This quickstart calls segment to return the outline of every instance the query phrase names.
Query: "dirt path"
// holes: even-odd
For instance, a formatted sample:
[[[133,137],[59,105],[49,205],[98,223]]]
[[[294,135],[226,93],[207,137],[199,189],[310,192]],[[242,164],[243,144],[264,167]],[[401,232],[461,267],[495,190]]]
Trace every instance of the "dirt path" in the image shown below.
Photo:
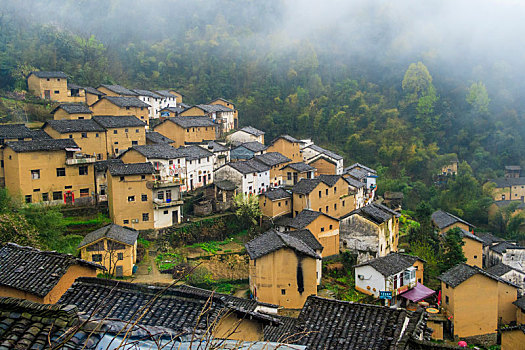
[[[138,267],[137,272],[134,276],[132,283],[144,283],[148,284],[159,283],[163,283],[168,284],[173,282],[173,277],[169,274],[161,274],[156,265],[154,259],[157,255],[157,251],[155,250],[148,251],[143,260]]]

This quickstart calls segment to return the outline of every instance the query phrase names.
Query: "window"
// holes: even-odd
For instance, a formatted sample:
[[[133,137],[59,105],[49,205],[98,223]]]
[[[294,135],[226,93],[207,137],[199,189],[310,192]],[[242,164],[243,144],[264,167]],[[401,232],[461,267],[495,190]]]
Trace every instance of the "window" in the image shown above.
[[[334,187],[334,193],[335,195],[337,191],[337,187]]]
[[[116,145],[118,145],[118,141],[117,141],[113,143]]]
[[[25,202],[27,203],[31,203],[32,201],[32,195],[26,195],[25,198]]]
[[[129,220],[128,219],[124,219],[126,220],[123,220],[123,224],[129,224]]]
[[[94,135],[98,138],[99,137],[99,133],[97,133]]]
[[[126,110],[129,110],[130,109],[129,105],[127,108],[126,106]]]
[[[287,180],[291,181],[292,177],[292,173],[291,172],[287,172]]]
[[[31,170],[31,178],[34,179],[40,179],[40,171],[39,169],[37,170]]]
[[[142,216],[142,221],[149,221],[149,213],[143,213]]]
[[[328,205],[327,207],[326,205],[326,213],[328,213],[329,209]]]
[[[52,199],[55,200],[61,200],[62,198],[62,192],[60,191],[54,191],[52,194]]]
[[[450,288],[449,287],[449,285],[447,284],[445,284],[446,289]]]
[[[281,289],[281,293],[282,295],[286,295],[286,290],[285,289]]]
[[[279,201],[278,206],[281,207],[281,202],[280,203]]]
[[[120,181],[124,181],[125,177],[124,179],[124,176],[121,176],[120,179]]]
[[[323,197],[322,196],[322,191],[319,191],[319,198]]]
[[[66,173],[65,168],[56,168],[56,176],[58,177],[62,177],[66,176]]]
[[[127,134],[129,130],[126,128],[125,131]]]
[[[145,175],[141,175],[141,179],[143,180],[147,177]]]
[[[79,169],[79,175],[88,175],[88,166],[80,166]]]
[[[102,254],[93,254],[92,257],[92,261],[95,262],[102,262]]]
[[[119,260],[123,260],[123,253],[117,253],[117,259]]]
[[[331,230],[333,229],[333,225],[330,224],[329,227],[330,231]]]
[[[143,201],[147,201],[148,199],[148,198],[147,194],[142,194],[141,197],[142,202]]]
[[[334,210],[337,210],[337,205],[335,202],[334,206]]]
[[[477,255],[474,255],[474,259],[477,259]]]
[[[342,205],[344,208],[345,204],[345,201],[342,201]]]
[[[82,188],[84,189],[80,189],[80,197],[88,197],[89,195],[89,188]]]
[[[325,231],[324,227],[321,227],[321,232],[324,232]]]
[[[1,168],[4,168],[4,160],[0,160],[0,164]]]
[[[164,210],[163,213],[164,214],[166,215],[170,213],[169,212],[168,210]]]
[[[59,90],[55,90],[54,92],[55,94],[59,94],[60,93]]]
[[[115,152],[114,150],[115,154],[117,154],[119,153],[119,149],[117,148],[115,148]]]
[[[136,133],[139,133],[139,129],[136,129]]]
[[[330,190],[326,189],[325,192],[325,193],[328,197],[328,191]]]
[[[72,133],[71,135],[70,133],[69,138],[72,139],[73,137]]]
[[[132,141],[132,145],[138,145],[138,141]]]
[[[42,193],[42,201],[49,201],[49,194],[47,193]]]
[[[128,196],[128,202],[134,202],[135,200],[135,196]]]
[[[164,191],[158,191],[157,197],[159,200],[163,200],[164,198]]]
[[[118,130],[114,129],[116,130],[113,130],[113,134],[118,134]]]
[[[81,137],[83,138],[87,138],[87,133],[83,132],[82,134],[81,132]]]
[[[449,296],[446,296],[445,299],[446,304],[449,304]]]

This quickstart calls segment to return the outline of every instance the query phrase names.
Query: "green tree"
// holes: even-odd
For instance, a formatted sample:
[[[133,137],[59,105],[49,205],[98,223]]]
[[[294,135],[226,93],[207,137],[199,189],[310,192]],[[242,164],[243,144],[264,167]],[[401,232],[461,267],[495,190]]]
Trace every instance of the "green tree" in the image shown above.
[[[257,225],[258,225],[260,217],[262,216],[262,212],[259,205],[258,197],[254,195],[245,195],[241,193],[234,197],[234,204],[236,209],[235,213],[237,217],[244,227],[251,229]]]
[[[476,114],[487,114],[489,111],[489,107],[490,99],[487,91],[485,86],[482,82],[478,82],[472,84],[468,90],[466,97],[466,101],[470,104]]]
[[[421,62],[420,62],[410,64],[404,76],[402,83],[402,88],[404,92],[408,95],[409,99],[414,102],[420,98],[429,94],[429,90],[433,88],[432,81],[432,77],[429,72],[426,66]]]
[[[464,244],[459,228],[455,228],[448,231],[444,234],[442,245],[442,255],[441,272],[444,272],[455,266],[460,263],[467,261],[463,253],[462,248]]]

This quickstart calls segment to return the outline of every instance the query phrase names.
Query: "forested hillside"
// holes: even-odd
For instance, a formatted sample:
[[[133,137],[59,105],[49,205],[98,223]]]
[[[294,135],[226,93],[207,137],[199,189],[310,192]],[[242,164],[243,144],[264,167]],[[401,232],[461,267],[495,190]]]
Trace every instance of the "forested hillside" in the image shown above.
[[[412,210],[424,199],[433,207],[443,207],[476,222],[486,223],[486,209],[490,201],[480,186],[486,179],[500,175],[505,164],[525,164],[524,78],[516,64],[524,53],[494,42],[474,47],[487,34],[478,32],[467,37],[469,41],[452,44],[437,40],[421,20],[421,28],[403,27],[407,14],[396,13],[410,5],[402,1],[401,9],[352,1],[332,17],[314,7],[300,8],[300,1],[245,1],[240,4],[234,0],[196,1],[111,1],[23,1],[24,7],[9,1],[0,1],[0,90],[26,90],[25,76],[33,69],[65,71],[76,84],[95,86],[101,83],[115,83],[138,88],[176,88],[186,95],[185,103],[204,103],[213,98],[223,97],[233,101],[239,110],[241,125],[252,125],[266,131],[268,140],[282,133],[311,138],[317,143],[343,154],[347,163],[357,161],[379,169],[382,181],[380,189],[404,190]],[[453,154],[463,161],[462,174],[445,189],[429,187],[436,172]],[[443,28],[443,38],[459,28]],[[409,29],[418,34],[414,38],[404,34]],[[429,1],[426,6],[439,6],[439,2]],[[421,8],[410,8],[417,16]],[[515,32],[508,42],[520,37]],[[501,29],[493,35],[506,35]],[[28,6],[32,8],[31,14],[24,10]]]

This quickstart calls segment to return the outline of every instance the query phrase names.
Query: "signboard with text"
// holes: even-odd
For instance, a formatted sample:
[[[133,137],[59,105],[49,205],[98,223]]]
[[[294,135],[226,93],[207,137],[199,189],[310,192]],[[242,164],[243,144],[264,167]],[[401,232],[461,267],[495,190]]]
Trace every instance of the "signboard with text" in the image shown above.
[[[390,291],[380,291],[379,294],[379,298],[382,299],[392,299],[392,292]]]

